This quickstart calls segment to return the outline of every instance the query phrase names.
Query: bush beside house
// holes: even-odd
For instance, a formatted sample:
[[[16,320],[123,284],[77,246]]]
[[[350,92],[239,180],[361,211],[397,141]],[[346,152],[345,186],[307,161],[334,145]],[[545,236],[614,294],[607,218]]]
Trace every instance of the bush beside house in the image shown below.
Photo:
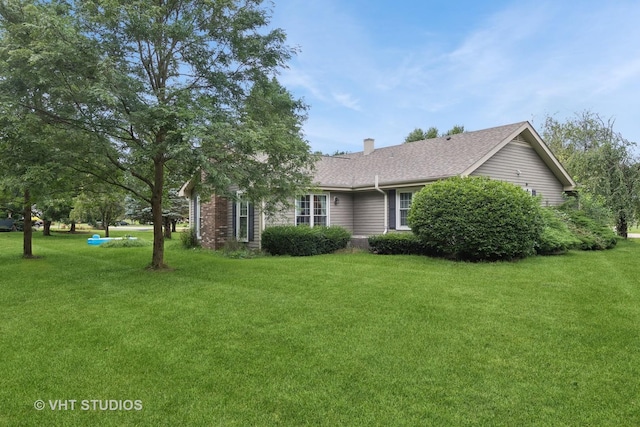
[[[568,215],[569,220],[568,225],[573,234],[579,239],[579,249],[586,250],[599,250],[610,249],[616,246],[618,238],[613,230],[605,224],[599,222],[594,219],[587,216],[586,212],[572,208],[568,205],[562,207],[563,211]]]
[[[430,253],[429,249],[411,232],[399,232],[386,234],[370,236],[368,239],[369,249],[372,253],[383,255],[429,255]]]
[[[428,249],[441,256],[454,259],[475,261],[486,260],[505,260],[525,257],[535,253],[535,244],[540,238],[543,223],[538,200],[514,184],[494,180],[484,177],[455,177],[433,183],[425,187],[414,196],[408,218],[409,225],[417,237]]]
[[[540,237],[535,246],[536,252],[540,255],[553,255],[566,253],[568,250],[578,248],[581,242],[570,228],[569,225],[570,218],[568,214],[557,209],[549,207],[541,209],[543,221],[543,227]]]
[[[321,227],[293,226],[276,226],[272,227],[267,227],[262,234],[262,248],[272,255],[308,256],[331,253],[348,245],[351,235],[348,231],[341,227],[337,226]]]
[[[535,253],[539,255],[553,255],[562,254],[572,249],[591,250],[609,249],[615,246],[618,238],[608,224],[603,209],[594,209],[593,203],[580,207],[574,197],[559,207],[540,207],[538,201],[519,188],[508,184],[468,178],[453,178],[428,187],[424,193],[414,199],[410,213],[410,223],[420,231],[392,233],[368,237],[370,252],[382,255],[434,255],[464,260],[499,259],[513,259]],[[507,203],[511,196],[516,203]],[[523,229],[527,231],[524,235],[518,232]]]

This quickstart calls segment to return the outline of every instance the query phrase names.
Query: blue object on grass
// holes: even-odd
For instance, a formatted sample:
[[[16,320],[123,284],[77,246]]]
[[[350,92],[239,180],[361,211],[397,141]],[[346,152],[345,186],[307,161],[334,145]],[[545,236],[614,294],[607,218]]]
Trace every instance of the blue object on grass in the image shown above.
[[[100,245],[103,243],[113,240],[123,240],[123,238],[110,238],[105,237],[103,238],[98,235],[99,234],[94,234],[92,237],[87,239],[87,243],[90,245]],[[126,239],[138,239],[135,237],[129,237]]]
[[[101,238],[99,234],[94,234],[92,237],[87,239],[87,243],[90,245],[99,245],[105,242],[112,240],[112,238]]]

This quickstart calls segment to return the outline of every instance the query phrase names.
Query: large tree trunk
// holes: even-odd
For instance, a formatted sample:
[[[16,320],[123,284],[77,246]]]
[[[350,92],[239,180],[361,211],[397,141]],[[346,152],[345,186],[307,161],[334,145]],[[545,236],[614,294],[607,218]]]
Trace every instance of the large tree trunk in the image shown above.
[[[50,231],[52,223],[52,221],[50,220],[45,220],[47,219],[43,220],[43,236],[51,236],[51,231]]]
[[[76,223],[75,221],[71,221],[71,225],[70,228],[69,233],[75,233],[76,231]]]
[[[101,208],[99,212],[101,220],[102,227],[105,232],[105,236],[106,238],[110,237],[109,234],[109,229],[110,219],[111,219],[107,211]]]
[[[176,229],[178,220],[176,219],[172,219],[171,222],[171,230],[172,232],[176,232]]]
[[[23,235],[23,258],[33,258],[32,241],[32,234],[33,236],[32,228],[31,215],[32,217],[31,204],[30,191],[27,187],[24,192],[24,197],[23,214],[24,218]]]
[[[617,219],[616,228],[617,234],[625,239],[629,238],[628,237],[628,224],[626,219],[626,215],[624,212],[620,212]]]
[[[110,219],[109,215],[108,215],[103,212],[102,211],[101,218],[103,228],[105,231],[105,236],[106,238],[110,237],[109,233],[109,229]]]
[[[164,261],[164,246],[163,223],[162,201],[164,178],[164,165],[161,155],[157,155],[154,160],[154,185],[152,189],[152,195],[151,199],[153,223],[153,232],[154,236],[152,260],[150,268],[156,270],[166,268]]]

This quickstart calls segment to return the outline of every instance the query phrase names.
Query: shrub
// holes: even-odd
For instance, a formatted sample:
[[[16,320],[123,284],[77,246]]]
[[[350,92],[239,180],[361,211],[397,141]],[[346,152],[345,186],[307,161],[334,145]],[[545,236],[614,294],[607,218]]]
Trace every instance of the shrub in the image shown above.
[[[428,248],[419,240],[415,234],[411,233],[389,233],[389,234],[370,236],[368,240],[371,252],[383,255],[407,255],[411,254],[422,255],[429,254]]]
[[[611,210],[606,205],[604,198],[600,196],[595,196],[588,193],[580,193],[579,197],[575,196],[568,197],[564,204],[559,208],[566,212],[578,210],[582,212],[587,217],[601,225],[612,224],[614,216]]]
[[[317,254],[317,245],[314,240],[312,234],[312,228],[303,226],[299,227],[293,226],[279,226],[275,227],[269,227],[264,230],[261,237],[262,241],[262,248],[269,253],[273,255],[281,255],[308,256]]]
[[[413,232],[427,248],[442,256],[470,261],[512,259],[524,257],[535,253],[534,245],[539,239],[542,228],[541,208],[538,200],[514,184],[489,179],[485,177],[455,177],[429,184],[414,196],[408,218],[408,222]]]
[[[105,242],[100,245],[101,248],[121,248],[140,247],[151,246],[151,242],[145,240],[134,238],[130,238],[126,236],[121,239],[116,239]]]
[[[581,242],[574,234],[569,227],[569,215],[554,208],[549,207],[541,209],[543,224],[542,232],[538,241],[535,247],[537,253],[541,255],[552,255],[566,253],[569,249],[578,248]]]
[[[246,244],[235,239],[228,239],[225,243],[221,251],[222,255],[227,258],[238,259],[243,259],[254,258],[259,255],[259,251],[248,248]]]
[[[561,209],[566,212],[569,218],[569,227],[574,234],[581,242],[579,246],[581,250],[600,250],[609,249],[615,247],[617,243],[617,238],[615,232],[605,224],[598,221],[588,216],[586,212],[582,210],[576,209],[570,204],[561,206]]]
[[[336,226],[331,226],[327,227],[313,227],[315,232],[319,233],[320,239],[320,245],[319,249],[320,253],[331,253],[347,247],[351,238],[351,233],[342,227]]]
[[[330,253],[347,246],[351,236],[344,228],[336,226],[311,228],[306,226],[276,226],[266,228],[262,234],[262,246],[264,250],[273,255],[307,256]]]
[[[188,249],[197,248],[201,246],[197,236],[196,228],[190,228],[189,231],[182,232],[180,238],[183,248]]]

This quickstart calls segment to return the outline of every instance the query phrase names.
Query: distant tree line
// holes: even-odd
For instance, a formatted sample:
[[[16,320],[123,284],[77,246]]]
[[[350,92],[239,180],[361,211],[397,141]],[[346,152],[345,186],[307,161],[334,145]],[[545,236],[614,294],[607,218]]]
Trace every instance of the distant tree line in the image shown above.
[[[425,131],[420,128],[416,128],[408,134],[405,138],[404,143],[432,139],[449,135],[464,133],[465,129],[463,125],[454,125],[451,129],[441,134],[436,127],[430,127]]]

